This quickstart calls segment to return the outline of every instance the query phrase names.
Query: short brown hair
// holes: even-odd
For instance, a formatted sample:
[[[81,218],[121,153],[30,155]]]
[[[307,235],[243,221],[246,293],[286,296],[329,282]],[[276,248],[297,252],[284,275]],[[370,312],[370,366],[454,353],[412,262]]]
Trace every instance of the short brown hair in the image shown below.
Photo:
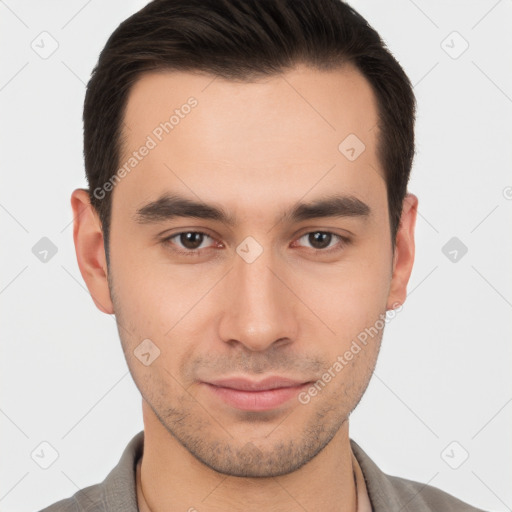
[[[94,191],[110,180],[118,169],[122,144],[124,114],[130,89],[144,72],[156,70],[201,71],[232,80],[249,81],[254,78],[282,73],[300,62],[322,71],[337,68],[346,63],[352,63],[369,82],[376,96],[378,108],[378,156],[385,174],[392,242],[394,247],[414,154],[414,127],[416,103],[411,83],[402,68],[389,51],[376,31],[352,8],[340,0],[154,0],[119,25],[109,38],[92,73],[86,92],[83,115],[84,127],[84,159],[91,203],[100,216],[105,244],[107,263],[109,259],[109,232],[111,213],[111,191],[98,198]]]

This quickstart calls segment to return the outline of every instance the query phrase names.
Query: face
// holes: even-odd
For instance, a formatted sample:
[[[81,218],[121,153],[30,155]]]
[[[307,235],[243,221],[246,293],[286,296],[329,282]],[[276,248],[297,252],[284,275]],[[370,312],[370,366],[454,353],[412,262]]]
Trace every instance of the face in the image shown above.
[[[344,425],[368,385],[378,354],[386,311],[401,301],[405,289],[392,251],[385,180],[376,153],[377,134],[377,104],[368,82],[351,66],[327,73],[299,66],[285,74],[250,83],[233,82],[199,74],[172,72],[145,74],[132,88],[125,113],[126,137],[120,167],[127,165],[113,189],[110,249],[109,290],[128,366],[149,410],[180,443],[200,461],[219,472],[237,476],[274,476],[295,471],[319,453]]]

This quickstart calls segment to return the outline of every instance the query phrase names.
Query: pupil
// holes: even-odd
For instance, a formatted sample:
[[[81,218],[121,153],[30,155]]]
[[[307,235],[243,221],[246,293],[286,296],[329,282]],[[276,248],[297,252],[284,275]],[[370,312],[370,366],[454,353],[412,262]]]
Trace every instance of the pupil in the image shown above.
[[[197,249],[201,244],[203,240],[203,234],[196,232],[189,232],[180,234],[180,242],[188,249]]]
[[[319,249],[325,248],[329,246],[331,239],[332,234],[323,232],[316,232],[309,235],[309,241],[314,248]]]

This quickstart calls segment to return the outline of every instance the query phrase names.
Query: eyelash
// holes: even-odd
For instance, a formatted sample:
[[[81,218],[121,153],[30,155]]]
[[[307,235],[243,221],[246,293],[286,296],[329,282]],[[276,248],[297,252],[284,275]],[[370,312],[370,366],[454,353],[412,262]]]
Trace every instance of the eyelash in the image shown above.
[[[329,234],[339,239],[339,243],[332,247],[324,249],[311,249],[314,254],[328,254],[342,250],[345,246],[349,244],[351,240],[347,237],[342,236],[329,231],[315,230],[303,234],[296,240],[299,240],[308,235],[315,233]],[[185,231],[176,233],[166,238],[162,239],[162,243],[169,248],[172,245],[171,240],[178,237],[183,234],[188,233],[200,234],[206,237],[213,239],[214,238],[202,231],[194,231]],[[186,250],[182,250],[171,248],[171,250],[180,255],[189,256],[199,256],[202,251],[210,249],[212,248],[210,247],[202,249]]]

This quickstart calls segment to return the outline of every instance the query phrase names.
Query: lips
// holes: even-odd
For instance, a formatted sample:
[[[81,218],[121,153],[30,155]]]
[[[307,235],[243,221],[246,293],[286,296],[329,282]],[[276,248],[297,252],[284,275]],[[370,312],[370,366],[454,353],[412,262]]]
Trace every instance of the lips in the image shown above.
[[[248,379],[238,378],[229,378],[212,381],[208,383],[220,387],[224,387],[237,390],[250,391],[259,391],[270,390],[278,388],[295,387],[304,384],[304,381],[294,380],[282,377],[268,377],[260,381],[252,381]]]
[[[215,380],[203,383],[209,392],[229,406],[242,410],[262,411],[274,409],[289,401],[311,382],[276,376],[272,376],[258,381],[241,378],[227,378]]]

